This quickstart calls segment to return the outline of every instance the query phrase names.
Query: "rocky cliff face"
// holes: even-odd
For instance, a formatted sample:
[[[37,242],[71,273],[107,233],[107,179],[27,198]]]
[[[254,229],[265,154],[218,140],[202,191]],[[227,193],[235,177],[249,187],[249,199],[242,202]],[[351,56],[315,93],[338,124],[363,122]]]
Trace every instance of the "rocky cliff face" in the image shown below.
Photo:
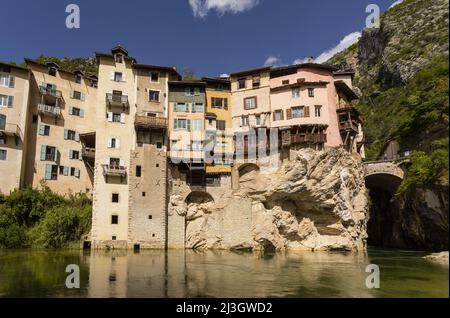
[[[190,248],[248,249],[283,250],[287,249],[304,250],[364,250],[366,246],[366,226],[368,218],[368,198],[364,182],[364,175],[360,159],[354,157],[342,150],[334,150],[320,153],[310,149],[304,149],[293,154],[293,159],[276,169],[248,168],[242,170],[239,182],[239,189],[215,199],[204,197],[189,202],[183,201],[180,195],[172,195],[169,208],[169,215],[176,214],[186,219],[185,245]],[[236,218],[242,218],[231,227],[232,237],[226,224]],[[227,213],[227,207],[233,207],[237,214]]]

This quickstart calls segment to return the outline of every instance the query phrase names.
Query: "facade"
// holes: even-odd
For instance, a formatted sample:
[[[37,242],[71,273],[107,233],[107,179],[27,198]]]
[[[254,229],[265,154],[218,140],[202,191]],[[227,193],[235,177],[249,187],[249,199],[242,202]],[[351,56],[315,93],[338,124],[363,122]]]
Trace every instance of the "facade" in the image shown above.
[[[28,69],[3,63],[0,63],[0,173],[1,177],[0,188],[0,193],[7,194],[11,191],[24,185],[25,164],[26,152],[25,134],[27,134],[28,106],[30,79],[30,73]]]
[[[86,239],[94,249],[109,248],[133,249],[148,248],[185,248],[186,223],[183,216],[170,212],[171,197],[186,203],[212,203],[222,196],[231,197],[239,185],[241,173],[247,169],[258,169],[290,158],[290,151],[308,146],[318,150],[341,147],[364,158],[363,118],[351,104],[357,97],[352,88],[353,72],[337,72],[333,67],[311,63],[275,68],[267,67],[234,73],[228,78],[205,77],[201,80],[184,81],[174,67],[140,64],[118,45],[108,53],[97,53],[98,75],[86,74],[80,71],[70,72],[53,63],[41,63],[26,58],[27,68],[0,63],[0,152],[1,194],[25,186],[39,186],[42,180],[54,191],[64,195],[81,192],[91,194],[93,202],[92,230]],[[249,220],[239,215],[239,207],[229,206],[226,215],[234,217],[218,217],[216,226],[225,229],[224,243],[231,239],[233,228],[248,226]]]
[[[94,174],[92,170],[83,159],[83,145],[81,141],[81,135],[95,131],[95,123],[92,119],[96,116],[97,78],[88,76],[80,72],[70,72],[62,69],[55,63],[42,64],[30,59],[25,60],[31,72],[27,132],[28,154],[26,160],[26,184],[37,187],[43,179],[50,189],[60,194],[77,193],[81,192],[91,194]]]
[[[205,124],[205,138],[208,144],[212,144],[208,149],[211,157],[206,164],[206,174],[209,176],[218,176],[222,174],[227,174],[231,173],[231,166],[233,158],[233,131],[231,109],[232,111],[231,96],[231,87],[229,79],[219,78],[204,78],[202,79],[206,84],[206,101]]]

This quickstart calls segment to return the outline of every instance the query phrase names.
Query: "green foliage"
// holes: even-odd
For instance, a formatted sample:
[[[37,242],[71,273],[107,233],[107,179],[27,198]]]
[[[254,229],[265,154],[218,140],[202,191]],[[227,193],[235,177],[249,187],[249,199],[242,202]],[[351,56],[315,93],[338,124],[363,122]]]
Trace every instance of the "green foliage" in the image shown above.
[[[98,74],[98,68],[96,60],[93,58],[67,58],[49,57],[42,55],[35,59],[37,62],[42,63],[53,62],[59,65],[63,69],[72,72],[79,70],[83,71],[86,75],[91,74]]]
[[[40,247],[49,247],[56,248],[68,246],[71,242],[78,241],[82,235],[89,232],[91,224],[91,218],[92,210],[90,201],[85,194],[70,195],[67,197],[63,197],[50,191],[43,183],[40,189],[27,188],[13,191],[10,195],[4,197],[0,204],[0,247],[9,248]]]
[[[189,68],[184,68],[183,71],[183,80],[188,80],[186,81],[194,80],[198,80],[198,78],[194,72]]]

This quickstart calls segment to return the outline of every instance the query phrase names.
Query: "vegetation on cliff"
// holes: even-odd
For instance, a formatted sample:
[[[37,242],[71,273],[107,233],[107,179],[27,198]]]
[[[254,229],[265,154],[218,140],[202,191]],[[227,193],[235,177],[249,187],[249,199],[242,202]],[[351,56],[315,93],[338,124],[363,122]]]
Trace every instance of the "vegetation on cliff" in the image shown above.
[[[27,247],[44,248],[56,248],[67,247],[74,243],[78,244],[82,235],[90,232],[92,210],[91,203],[85,194],[81,194],[71,195],[64,197],[54,193],[44,184],[40,189],[28,188],[13,191],[11,194],[0,198],[0,248],[23,248]]]

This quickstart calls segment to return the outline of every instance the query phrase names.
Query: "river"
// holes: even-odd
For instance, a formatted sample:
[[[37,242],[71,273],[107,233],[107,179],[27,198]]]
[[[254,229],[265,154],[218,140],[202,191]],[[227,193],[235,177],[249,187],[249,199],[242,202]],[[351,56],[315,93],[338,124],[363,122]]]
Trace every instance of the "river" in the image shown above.
[[[367,253],[315,252],[264,254],[239,254],[224,251],[199,253],[192,251],[143,251],[137,253],[120,251],[108,252],[88,252],[69,250],[0,250],[0,297],[251,297],[444,297],[449,298],[449,266],[422,259],[425,253],[376,249],[372,248]],[[67,274],[65,270],[68,264],[80,265],[80,289],[68,289],[65,284]],[[370,289],[366,288],[366,279],[369,274],[365,272],[367,264],[377,264],[380,270],[380,289]]]

